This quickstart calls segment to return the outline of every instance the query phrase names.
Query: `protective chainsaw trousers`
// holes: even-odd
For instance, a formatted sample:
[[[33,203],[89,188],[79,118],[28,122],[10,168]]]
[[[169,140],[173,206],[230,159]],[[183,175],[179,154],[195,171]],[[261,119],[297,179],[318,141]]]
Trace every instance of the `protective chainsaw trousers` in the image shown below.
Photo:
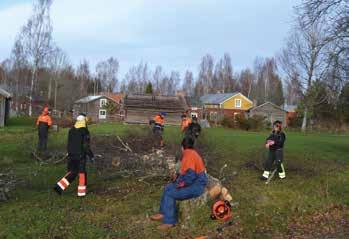
[[[263,177],[267,179],[269,176],[271,172],[272,168],[274,164],[276,165],[279,176],[281,179],[285,178],[286,176],[285,170],[283,164],[283,150],[281,149],[277,149],[279,150],[269,150],[268,160],[265,163],[265,169],[263,173]]]
[[[77,195],[80,197],[86,196],[87,175],[86,170],[86,158],[73,157],[69,157],[68,161],[68,165],[67,174],[61,179],[57,182],[56,187],[62,192],[68,188],[70,184],[74,181],[77,176],[79,177],[78,188]]]

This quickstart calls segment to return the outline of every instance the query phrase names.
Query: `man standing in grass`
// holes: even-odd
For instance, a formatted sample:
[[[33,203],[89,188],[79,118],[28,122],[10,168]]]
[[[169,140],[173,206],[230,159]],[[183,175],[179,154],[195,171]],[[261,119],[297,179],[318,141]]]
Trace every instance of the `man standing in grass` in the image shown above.
[[[192,120],[188,117],[187,116],[186,112],[185,114],[184,112],[181,116],[181,131],[182,133],[186,133],[190,124],[192,123]]]
[[[41,152],[46,152],[47,149],[48,133],[49,128],[52,126],[52,120],[49,114],[49,110],[46,106],[43,110],[42,114],[38,117],[36,124],[36,125],[38,128],[38,139],[39,137],[38,144],[38,151]]]
[[[77,176],[79,176],[78,193],[77,192],[78,197],[82,197],[86,195],[87,174],[86,173],[86,161],[88,156],[92,161],[94,156],[90,148],[90,134],[86,124],[86,115],[80,114],[77,118],[75,125],[69,130],[67,152],[68,150],[68,171],[66,175],[62,179],[58,181],[54,188],[57,193],[60,194],[72,183]]]
[[[285,179],[286,175],[283,164],[283,149],[286,138],[285,134],[282,130],[282,122],[280,121],[275,121],[273,124],[273,130],[270,136],[266,139],[266,143],[265,145],[268,150],[269,148],[269,152],[268,159],[265,163],[265,169],[261,178],[263,180],[268,180],[269,176],[270,176],[273,164],[276,164],[280,179]]]
[[[162,147],[164,146],[164,142],[162,134],[163,134],[164,129],[165,119],[166,113],[162,112],[155,116],[152,122],[154,122],[153,131],[154,135],[158,138],[159,138],[160,142],[160,147]]]
[[[194,139],[190,137],[183,138],[182,145],[183,154],[181,162],[180,174],[174,182],[167,185],[162,196],[161,201],[159,213],[152,216],[151,219],[155,221],[162,221],[162,224],[157,228],[160,230],[166,230],[172,227],[174,227],[177,222],[177,218],[176,201],[179,200],[180,201],[198,197],[204,193],[206,185],[208,180],[207,178],[205,166],[203,161],[199,154],[193,149],[194,145]]]

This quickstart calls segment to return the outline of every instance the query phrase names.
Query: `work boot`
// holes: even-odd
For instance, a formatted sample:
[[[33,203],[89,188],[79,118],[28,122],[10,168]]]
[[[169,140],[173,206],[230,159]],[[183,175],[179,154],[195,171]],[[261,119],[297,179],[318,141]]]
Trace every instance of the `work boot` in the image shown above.
[[[62,195],[62,189],[56,184],[53,189],[58,195]]]
[[[157,213],[159,214],[156,214],[150,217],[151,220],[156,221],[161,221],[163,218],[163,214]]]
[[[162,224],[158,226],[157,229],[161,231],[166,231],[176,226],[172,224]]]

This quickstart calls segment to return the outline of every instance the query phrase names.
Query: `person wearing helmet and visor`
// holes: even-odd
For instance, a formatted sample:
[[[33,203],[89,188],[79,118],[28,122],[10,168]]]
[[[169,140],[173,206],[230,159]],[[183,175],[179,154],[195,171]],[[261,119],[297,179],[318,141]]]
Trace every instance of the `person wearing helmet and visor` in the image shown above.
[[[54,189],[60,195],[74,180],[78,175],[79,178],[77,197],[84,197],[86,194],[87,179],[86,168],[86,161],[88,156],[93,162],[94,156],[90,148],[90,134],[86,122],[86,116],[87,115],[80,113],[76,120],[75,125],[69,130],[68,139],[67,152],[68,150],[68,157],[67,174],[55,184]]]
[[[286,176],[285,170],[283,164],[283,150],[286,137],[285,133],[282,130],[282,122],[280,121],[275,121],[273,124],[273,130],[269,137],[266,139],[266,143],[265,145],[268,150],[269,148],[269,153],[267,161],[265,163],[265,168],[263,174],[261,178],[263,180],[268,180],[269,176],[270,176],[273,164],[275,163],[277,167],[278,174],[280,179],[284,179]]]

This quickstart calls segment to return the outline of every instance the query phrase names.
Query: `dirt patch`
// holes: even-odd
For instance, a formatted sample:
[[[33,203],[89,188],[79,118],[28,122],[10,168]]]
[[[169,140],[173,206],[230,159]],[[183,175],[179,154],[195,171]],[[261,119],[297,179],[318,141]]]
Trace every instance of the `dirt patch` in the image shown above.
[[[8,171],[5,173],[1,173],[0,171],[0,202],[9,200],[9,195],[16,187],[16,186],[19,182],[15,177],[14,173],[12,171]]]
[[[288,231],[289,238],[305,239],[308,238],[345,238],[349,233],[349,207],[342,205],[331,205],[323,212],[317,212],[311,215],[307,216],[303,218],[295,218],[289,226]]]

